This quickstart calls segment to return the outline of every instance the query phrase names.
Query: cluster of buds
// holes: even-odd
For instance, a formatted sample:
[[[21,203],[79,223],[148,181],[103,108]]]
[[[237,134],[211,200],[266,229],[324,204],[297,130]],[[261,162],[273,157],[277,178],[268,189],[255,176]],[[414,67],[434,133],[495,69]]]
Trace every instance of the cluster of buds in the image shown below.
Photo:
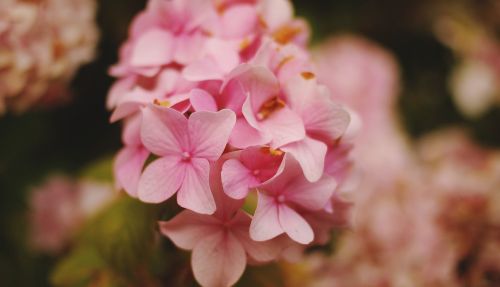
[[[350,144],[342,138],[350,122],[350,114],[331,97],[327,88],[318,84],[307,47],[308,27],[304,21],[293,17],[293,8],[288,0],[150,0],[145,10],[134,19],[128,39],[121,49],[119,62],[109,72],[118,79],[110,91],[107,105],[113,112],[110,120],[123,122],[123,147],[117,156],[114,169],[117,184],[131,196],[148,203],[163,203],[176,194],[178,205],[184,209],[170,220],[159,223],[160,231],[180,248],[192,251],[192,267],[196,281],[205,286],[226,286],[234,284],[242,274],[247,263],[258,264],[278,259],[310,245],[327,242],[331,228],[345,223],[346,204],[338,194],[351,169]]]

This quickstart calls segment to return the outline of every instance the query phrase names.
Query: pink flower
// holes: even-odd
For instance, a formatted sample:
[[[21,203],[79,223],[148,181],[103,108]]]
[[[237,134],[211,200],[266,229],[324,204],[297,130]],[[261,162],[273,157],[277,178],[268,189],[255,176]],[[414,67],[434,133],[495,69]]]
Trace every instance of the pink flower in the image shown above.
[[[111,117],[111,122],[119,120],[125,117],[132,116],[146,105],[155,103],[167,107],[172,107],[184,113],[190,107],[188,99],[189,97],[189,91],[193,88],[193,84],[185,80],[176,69],[164,69],[159,74],[152,78],[137,80],[136,86],[132,88],[128,87],[122,91],[121,82],[116,88],[120,94],[112,105],[115,109]],[[127,85],[126,81],[123,85]]]
[[[216,161],[222,153],[226,145],[235,121],[234,113],[228,109],[217,112],[195,112],[188,119],[181,113],[173,109],[151,106],[143,109],[143,119],[141,131],[141,137],[145,147],[160,158],[148,165],[143,173],[139,182],[138,195],[141,200],[146,202],[157,203],[164,201],[171,197],[175,192],[179,191],[177,201],[180,206],[200,213],[211,214],[215,211],[215,203],[210,190],[208,177],[211,162]]]
[[[289,105],[294,112],[299,115],[303,122],[306,132],[306,137],[302,140],[290,143],[281,147],[280,149],[293,155],[300,164],[306,178],[312,182],[316,181],[322,176],[324,167],[324,162],[327,151],[327,143],[333,142],[341,137],[349,124],[350,118],[348,113],[342,108],[331,100],[327,88],[317,85],[314,74],[307,72],[303,72],[300,76],[296,76],[289,81],[285,89],[286,98]]]
[[[251,221],[251,217],[240,209],[244,201],[230,199],[223,193],[220,178],[220,165],[211,175],[211,185],[217,204],[217,212],[212,215],[204,215],[187,210],[183,211],[168,222],[160,222],[160,232],[169,238],[180,248],[192,251],[191,263],[196,280],[203,286],[231,286],[241,277],[247,263],[261,263],[270,261],[276,258],[281,249],[277,241],[256,242],[251,239],[248,232]]]
[[[304,178],[299,164],[291,157],[285,156],[285,163],[284,168],[278,176],[258,187],[258,204],[250,228],[250,234],[252,239],[258,241],[263,241],[271,239],[285,232],[290,238],[299,243],[304,244],[310,243],[314,238],[314,234],[312,228],[302,216],[296,210],[304,209],[307,210],[321,210],[326,204],[332,195],[336,187],[336,183],[334,179],[326,175],[322,176],[318,181],[311,183]]]
[[[246,197],[250,189],[257,187],[262,183],[268,180],[276,174],[283,158],[283,152],[276,151],[265,147],[251,147],[236,153],[237,153],[237,158],[231,158],[224,162],[221,173],[223,189],[228,196],[235,199],[242,199]]]
[[[98,30],[95,22],[96,0],[43,0],[33,1],[11,0],[2,0],[0,6],[0,115],[8,110],[16,112],[23,112],[34,106],[48,106],[60,103],[69,94],[67,86],[80,67],[93,59],[98,37]]]
[[[246,77],[241,81],[243,92],[247,95],[242,107],[242,114],[246,121],[244,129],[250,128],[256,130],[260,144],[268,144],[275,149],[289,143],[304,139],[305,135],[304,123],[300,117],[291,110],[280,94],[280,86],[278,80],[271,71],[266,68],[256,66],[251,68],[247,71],[237,77]],[[240,129],[244,127],[237,125],[235,129]]]
[[[115,194],[109,185],[87,181],[76,182],[64,177],[55,176],[50,178],[42,185],[34,189],[30,197],[30,214],[31,226],[30,239],[34,248],[40,251],[52,254],[57,254],[67,247],[75,234],[87,218],[91,217],[113,199]]]

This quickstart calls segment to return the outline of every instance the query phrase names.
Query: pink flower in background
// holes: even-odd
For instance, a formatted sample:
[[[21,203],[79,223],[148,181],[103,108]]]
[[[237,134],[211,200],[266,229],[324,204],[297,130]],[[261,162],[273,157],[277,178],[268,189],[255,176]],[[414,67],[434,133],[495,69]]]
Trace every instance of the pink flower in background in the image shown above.
[[[500,106],[500,87],[499,83],[500,75],[500,42],[497,38],[494,29],[475,17],[474,13],[464,8],[445,10],[439,7],[437,16],[433,24],[436,38],[451,49],[457,61],[449,79],[449,86],[456,106],[463,115],[472,119],[480,117],[492,108]],[[492,9],[492,13],[498,18],[498,9]]]
[[[67,86],[80,66],[93,60],[95,47],[98,39],[98,33],[95,21],[96,2],[92,0],[45,0],[33,1],[5,0],[0,3],[0,67],[0,113],[10,110],[16,112],[22,112],[36,105],[52,105],[63,100],[68,93]]]
[[[210,169],[210,163],[216,161],[223,152],[235,121],[234,113],[229,110],[223,110],[219,112],[196,112],[190,115],[189,119],[174,109],[152,106],[143,109],[143,119],[141,131],[141,138],[147,149],[161,157],[147,166],[139,182],[138,196],[143,201],[156,203],[164,201],[178,191],[177,201],[180,206],[200,213],[211,214],[215,211],[215,204],[210,190],[208,177]]]
[[[110,186],[106,184],[96,183],[88,181],[76,182],[64,177],[51,177],[42,186],[35,188],[32,192],[30,200],[31,239],[33,246],[36,250],[52,254],[57,254],[67,247],[75,233],[81,226],[85,220],[93,215],[97,212],[105,205],[111,201],[115,194]]]

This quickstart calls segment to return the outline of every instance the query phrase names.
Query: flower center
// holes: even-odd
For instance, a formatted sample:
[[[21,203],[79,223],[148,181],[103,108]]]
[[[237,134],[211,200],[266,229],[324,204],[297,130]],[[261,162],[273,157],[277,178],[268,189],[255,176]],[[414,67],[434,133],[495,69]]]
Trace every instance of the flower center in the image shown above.
[[[192,156],[189,152],[185,151],[180,155],[182,156],[182,160],[185,161],[189,161],[191,160],[191,156]]]
[[[279,156],[283,155],[283,151],[282,151],[279,149],[275,149],[268,147],[262,147],[261,150],[261,152],[266,153],[272,156]]]
[[[285,196],[281,194],[282,195],[278,195],[276,198],[277,202],[280,203],[284,203],[285,201]]]
[[[256,169],[252,171],[252,173],[255,177],[256,176],[260,175],[261,171],[257,169]]]
[[[279,96],[275,96],[262,104],[257,114],[257,118],[260,120],[263,120],[267,118],[273,113],[285,107],[285,102],[282,100],[277,97]]]

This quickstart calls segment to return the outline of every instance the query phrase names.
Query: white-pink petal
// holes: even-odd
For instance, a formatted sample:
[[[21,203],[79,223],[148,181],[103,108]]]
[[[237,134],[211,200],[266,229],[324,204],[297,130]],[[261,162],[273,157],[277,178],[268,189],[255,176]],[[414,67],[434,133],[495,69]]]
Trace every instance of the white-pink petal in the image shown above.
[[[271,135],[272,139],[271,146],[275,148],[278,148],[286,144],[304,139],[306,135],[303,121],[299,116],[287,107],[284,107],[274,112],[267,118],[259,123],[262,130],[267,133]]]
[[[166,155],[179,155],[189,146],[189,142],[187,130],[188,126],[188,121],[182,113],[170,108],[162,108],[151,105],[142,109],[143,117],[141,131],[141,138],[144,145],[147,149],[157,155],[163,156]]]
[[[133,197],[137,197],[137,193],[138,185],[142,169],[145,162],[149,154],[150,153],[141,146],[132,146],[128,147],[126,146],[119,152],[115,160],[113,169],[115,178],[117,182],[129,195]]]
[[[195,157],[205,158],[209,160],[214,161],[218,159],[224,150],[236,121],[236,117],[233,111],[226,109],[216,112],[196,112],[192,114],[189,119],[188,128],[191,143],[192,155]]]
[[[191,158],[189,162],[184,163],[185,167],[185,173],[182,184],[177,195],[177,201],[180,206],[191,210],[201,214],[213,214],[216,209],[215,201],[210,188],[209,181],[210,164],[209,164],[208,160],[200,158]]]
[[[248,123],[244,118],[238,118],[230,138],[230,144],[235,147],[240,148],[246,148],[252,146],[264,145],[269,143],[272,138],[268,135],[263,134],[256,129],[250,125]]]
[[[238,241],[231,233],[226,233],[221,231],[217,233],[209,236],[203,236],[193,250],[192,255],[192,267],[195,279],[203,286],[210,287],[222,287],[230,286],[236,283],[243,273],[246,265],[246,255],[242,245]]]
[[[171,240],[177,247],[188,250],[192,249],[200,242],[200,238],[214,234],[220,231],[219,221],[212,216],[198,214],[189,210],[184,210],[172,219],[168,221],[159,222],[159,226],[160,232]]]
[[[213,96],[204,90],[198,89],[193,89],[190,93],[190,100],[191,104],[195,111],[204,111],[215,112],[219,109],[217,109],[217,104],[214,99]]]
[[[225,161],[223,165],[221,174],[223,189],[225,194],[235,199],[242,199],[246,197],[249,191],[249,188],[254,187],[260,183],[258,179],[254,176],[250,170],[242,164],[239,160],[234,159],[230,159]]]
[[[309,244],[314,239],[314,235],[313,231],[311,227],[303,217],[299,215],[296,211],[284,204],[279,205],[279,221],[280,225],[288,236],[293,240],[299,243],[304,244]]]
[[[141,201],[151,203],[159,203],[164,201],[171,197],[179,188],[183,182],[186,172],[185,164],[182,164],[180,157],[171,156],[167,156],[158,159],[149,164],[144,171],[139,181],[138,188],[138,196]]]
[[[315,182],[322,176],[324,168],[325,157],[327,152],[327,148],[326,144],[308,137],[303,138],[305,139],[295,142],[291,143],[281,147],[280,149],[294,156],[294,157],[299,163],[301,167],[305,177],[311,182]]]
[[[269,240],[283,233],[284,232],[280,224],[278,216],[278,205],[276,202],[274,197],[271,197],[261,192],[258,192],[258,202],[257,207],[250,226],[250,236],[253,240],[258,241],[264,241]]]
[[[171,33],[160,29],[151,29],[139,37],[133,49],[130,61],[131,66],[144,67],[149,67],[167,64],[172,60],[174,39]]]

